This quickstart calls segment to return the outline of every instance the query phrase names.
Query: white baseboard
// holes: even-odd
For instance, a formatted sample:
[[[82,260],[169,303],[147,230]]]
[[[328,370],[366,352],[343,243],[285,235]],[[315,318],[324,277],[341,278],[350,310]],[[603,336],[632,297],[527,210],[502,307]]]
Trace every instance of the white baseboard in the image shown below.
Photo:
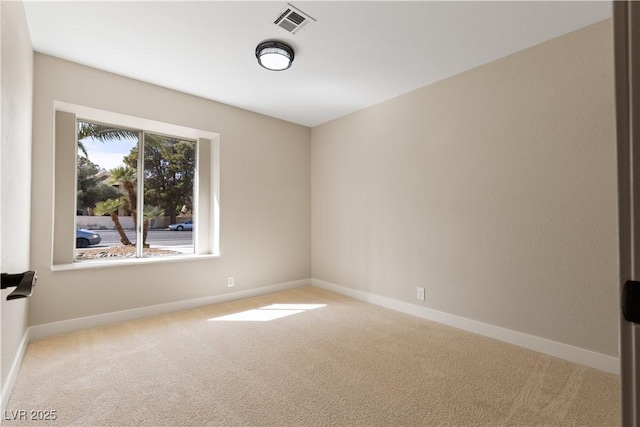
[[[30,341],[30,331],[28,327],[24,334],[12,363],[5,382],[3,383],[2,392],[0,400],[0,413],[3,415],[16,380],[28,345]],[[3,417],[5,416],[1,416],[0,419],[0,424]]]
[[[424,307],[367,292],[356,290],[317,279],[311,278],[311,285],[370,303],[401,312],[492,338],[555,357],[573,362],[618,375],[620,371],[619,358],[543,338],[485,323]]]
[[[309,286],[311,283],[310,279],[302,279],[258,288],[187,300],[114,312],[50,323],[32,326],[29,329],[31,340],[37,339],[74,331],[147,317],[230,301],[257,296],[304,286]]]

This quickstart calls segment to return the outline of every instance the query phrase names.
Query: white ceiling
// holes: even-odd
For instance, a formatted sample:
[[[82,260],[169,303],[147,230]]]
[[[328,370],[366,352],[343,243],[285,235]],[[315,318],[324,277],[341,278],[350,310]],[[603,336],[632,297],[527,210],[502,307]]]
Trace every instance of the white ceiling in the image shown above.
[[[118,2],[74,1],[27,1],[25,7],[34,50],[72,61],[307,126],[314,126],[461,72],[612,16],[610,2],[593,1],[585,2],[415,2],[393,1],[363,2],[324,2],[290,1],[293,5],[317,20],[295,35],[273,25],[272,20],[286,5],[286,1],[230,2],[208,1]],[[255,58],[255,46],[268,38],[288,42],[295,49],[295,59],[291,69],[281,72],[270,72],[260,67]]]

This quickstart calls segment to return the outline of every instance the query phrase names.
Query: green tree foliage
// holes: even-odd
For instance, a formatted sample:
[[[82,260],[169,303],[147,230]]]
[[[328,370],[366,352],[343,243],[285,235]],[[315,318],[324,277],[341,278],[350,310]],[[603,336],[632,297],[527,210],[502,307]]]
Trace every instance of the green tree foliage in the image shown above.
[[[78,123],[78,150],[83,154],[85,158],[89,157],[83,142],[84,139],[89,138],[95,139],[101,142],[108,142],[111,140],[121,140],[128,139],[134,141],[136,141],[138,137],[138,132],[126,129],[116,128],[110,126],[80,121]]]
[[[143,213],[144,217],[143,232],[143,242],[145,247],[149,247],[146,242],[149,228],[152,219],[163,217],[164,213],[162,209],[155,206],[144,205]]]
[[[100,167],[92,162],[86,157],[78,156],[77,183],[77,208],[83,215],[87,215],[91,212],[89,210],[98,202],[110,199],[121,197],[120,191],[112,186],[106,183],[98,181],[95,175],[100,171]]]
[[[184,205],[191,211],[193,205],[194,177],[196,162],[195,141],[182,140],[175,138],[146,134],[145,145],[144,172],[145,204],[157,206],[163,209],[165,215],[170,217],[172,223],[176,221],[176,217]],[[131,151],[129,155],[124,158],[124,162],[130,167],[137,166],[138,150],[136,146]]]
[[[86,212],[95,204],[94,213],[98,215],[109,215],[114,223],[123,245],[132,245],[125,233],[118,217],[118,210],[125,206],[127,202],[121,191],[106,183],[99,182],[95,176],[100,170],[99,166],[89,161],[87,151],[83,141],[88,138],[107,143],[111,141],[127,139],[135,141],[138,136],[138,132],[99,124],[79,121],[77,134],[78,144],[78,151],[82,153],[84,157],[78,155],[78,209]]]
[[[195,142],[145,133],[144,186],[145,190],[144,205],[143,244],[147,248],[146,239],[149,226],[152,219],[166,215],[171,217],[171,222],[175,222],[177,215],[184,206],[191,211],[193,205],[194,177],[196,163]],[[95,177],[100,167],[89,161],[87,153],[82,141],[88,137],[104,142],[126,139],[137,140],[138,132],[85,122],[78,122],[78,149],[85,157],[78,156],[78,206],[85,210],[95,204],[95,214],[109,214],[113,221],[124,245],[131,245],[119,221],[117,213],[118,209],[125,207],[131,212],[134,222],[137,226],[137,197],[136,190],[138,151],[137,145],[123,160],[125,165],[111,170],[110,184],[118,183],[123,190],[118,190],[109,185],[98,183]]]
[[[106,208],[110,207],[117,203],[117,208],[126,207],[130,210],[134,225],[137,229],[137,197],[135,187],[137,177],[136,170],[129,166],[121,166],[110,170],[111,175],[110,182],[121,184],[126,195],[117,200],[105,200],[106,205],[100,206],[100,211],[104,212]],[[146,242],[149,227],[152,219],[162,217],[163,215],[163,210],[155,206],[145,204],[143,214],[144,219],[143,226],[143,244],[145,248],[149,246]],[[117,229],[119,224],[114,218],[114,214],[112,210],[111,214]],[[121,241],[126,244],[122,237]]]
[[[120,237],[122,244],[126,246],[131,246],[132,244],[126,235],[118,217],[118,209],[122,207],[125,203],[124,198],[120,198],[116,199],[111,199],[96,203],[95,212],[99,215],[109,214],[113,222]]]
[[[135,169],[128,166],[120,166],[110,170],[110,182],[113,184],[119,184],[124,190],[127,196],[126,203],[126,207],[131,213],[135,225],[137,225],[137,197],[135,188],[135,184],[137,179],[137,173]]]

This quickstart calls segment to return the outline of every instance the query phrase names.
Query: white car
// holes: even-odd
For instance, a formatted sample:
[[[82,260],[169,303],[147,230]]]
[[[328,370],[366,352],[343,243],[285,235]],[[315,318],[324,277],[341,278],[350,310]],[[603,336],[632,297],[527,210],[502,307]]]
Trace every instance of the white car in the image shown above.
[[[192,220],[189,220],[181,223],[173,224],[169,225],[169,230],[176,231],[184,231],[182,230],[192,231],[193,229],[193,225]]]

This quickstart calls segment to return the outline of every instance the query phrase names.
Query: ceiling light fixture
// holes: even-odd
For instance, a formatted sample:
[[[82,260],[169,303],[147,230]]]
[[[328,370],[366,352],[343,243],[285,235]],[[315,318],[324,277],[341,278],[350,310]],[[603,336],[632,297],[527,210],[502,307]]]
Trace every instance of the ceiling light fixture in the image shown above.
[[[274,71],[280,71],[288,69],[291,65],[294,59],[294,51],[290,46],[284,43],[276,41],[267,41],[259,44],[256,48],[255,54],[259,64],[264,68]]]

